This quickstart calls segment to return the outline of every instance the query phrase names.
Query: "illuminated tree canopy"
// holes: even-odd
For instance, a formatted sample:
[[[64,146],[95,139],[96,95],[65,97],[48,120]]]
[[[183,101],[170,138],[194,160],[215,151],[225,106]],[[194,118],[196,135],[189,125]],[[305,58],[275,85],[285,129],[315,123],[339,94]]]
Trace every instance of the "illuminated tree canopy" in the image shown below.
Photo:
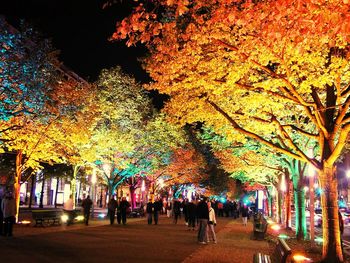
[[[229,139],[238,142],[244,142],[248,136],[283,154],[312,165],[316,168],[324,193],[321,197],[324,221],[323,226],[324,241],[323,246],[323,260],[329,262],[342,262],[343,258],[341,250],[337,209],[337,182],[335,174],[335,163],[344,148],[350,128],[349,117],[349,67],[350,17],[348,1],[305,1],[278,0],[264,1],[219,0],[215,1],[196,0],[192,1],[183,0],[179,1],[155,1],[139,5],[130,16],[119,23],[113,39],[127,38],[129,46],[142,41],[149,49],[150,55],[145,61],[147,69],[154,81],[148,88],[170,95],[171,99],[165,109],[182,123],[198,121],[204,122]],[[306,154],[304,142],[307,138],[311,145],[318,145],[315,158]]]

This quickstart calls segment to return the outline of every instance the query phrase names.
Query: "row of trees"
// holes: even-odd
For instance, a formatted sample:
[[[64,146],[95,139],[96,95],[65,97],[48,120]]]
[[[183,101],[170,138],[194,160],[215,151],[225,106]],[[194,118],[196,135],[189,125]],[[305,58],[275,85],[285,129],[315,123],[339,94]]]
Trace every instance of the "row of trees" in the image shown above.
[[[127,45],[133,45],[140,42],[147,46],[150,54],[145,60],[145,67],[154,81],[147,87],[171,96],[164,109],[180,124],[200,122],[228,141],[231,146],[218,153],[228,171],[244,170],[259,181],[262,175],[270,177],[270,172],[246,171],[247,163],[243,164],[244,169],[235,167],[241,164],[235,157],[243,155],[249,159],[252,154],[271,161],[272,170],[278,169],[290,173],[296,192],[302,193],[299,182],[305,171],[305,165],[312,166],[317,172],[323,193],[321,198],[323,221],[323,262],[343,262],[338,219],[336,163],[346,147],[350,128],[349,117],[350,17],[348,1],[338,0],[297,1],[287,0],[256,1],[248,0],[194,0],[160,1],[141,1],[129,16],[117,24],[113,39],[127,39]],[[233,148],[238,147],[246,149],[238,155]],[[298,196],[295,200],[299,201],[302,196]]]
[[[19,205],[19,196],[20,184],[27,180],[46,164],[54,165],[63,164],[72,167],[71,190],[74,196],[76,189],[76,180],[98,170],[102,181],[108,187],[110,195],[114,194],[120,185],[129,185],[132,198],[136,188],[140,186],[142,176],[151,184],[155,184],[157,177],[172,185],[191,183],[199,184],[204,175],[205,162],[192,146],[184,129],[167,121],[167,116],[158,112],[153,106],[149,95],[133,78],[123,73],[120,67],[116,67],[102,70],[97,80],[93,83],[88,83],[69,71],[63,70],[63,66],[59,63],[49,42],[38,37],[34,30],[27,26],[21,31],[16,30],[7,24],[5,20],[1,20],[0,53],[0,90],[0,115],[0,153],[12,153],[16,155],[15,172],[9,179],[8,184],[15,187],[17,203]]]

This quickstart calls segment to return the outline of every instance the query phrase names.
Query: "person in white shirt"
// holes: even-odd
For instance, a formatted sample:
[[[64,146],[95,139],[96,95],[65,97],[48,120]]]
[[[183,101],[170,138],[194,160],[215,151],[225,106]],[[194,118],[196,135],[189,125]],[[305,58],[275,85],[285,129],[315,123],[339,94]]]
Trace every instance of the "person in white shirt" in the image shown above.
[[[216,225],[216,218],[214,209],[211,206],[211,202],[206,203],[208,204],[209,214],[209,218],[207,230],[207,242],[209,242],[211,237],[213,242],[216,244],[217,242],[215,231],[214,225],[215,227]]]
[[[70,195],[68,200],[64,203],[64,209],[68,216],[67,223],[67,225],[69,225],[73,223],[74,215],[74,206],[73,202],[72,195]]]

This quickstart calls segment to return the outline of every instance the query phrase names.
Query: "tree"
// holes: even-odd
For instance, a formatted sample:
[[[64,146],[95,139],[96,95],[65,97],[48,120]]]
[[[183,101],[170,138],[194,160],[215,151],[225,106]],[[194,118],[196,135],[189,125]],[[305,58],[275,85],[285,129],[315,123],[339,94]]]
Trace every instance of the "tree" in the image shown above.
[[[0,131],[0,136],[2,136],[2,132],[9,130],[18,128],[16,124],[10,125],[4,125],[7,121],[16,116],[22,114],[30,115],[35,114],[43,108],[48,98],[45,93],[50,87],[49,85],[52,80],[52,74],[54,71],[54,67],[49,61],[53,58],[55,53],[52,48],[50,42],[46,40],[42,40],[34,29],[22,23],[22,30],[19,31],[9,25],[4,18],[0,18],[0,31],[2,32],[0,38],[0,51],[1,55],[0,60],[0,102],[0,122],[1,126]]]
[[[172,96],[166,108],[182,122],[204,121],[219,130],[230,123],[231,129],[224,131],[237,141],[244,141],[246,137],[252,138],[287,156],[314,166],[318,174],[323,193],[321,198],[323,221],[323,262],[343,262],[343,256],[341,250],[337,202],[337,184],[335,163],[344,148],[350,128],[349,117],[349,66],[350,18],[348,1],[305,1],[278,0],[270,1],[211,1],[199,0],[193,1],[184,0],[180,1],[153,1],[152,4],[139,5],[130,16],[118,24],[114,39],[128,38],[128,45],[141,41],[146,44],[151,53],[146,62],[146,68],[155,82],[149,87]],[[297,137],[309,138],[311,145],[317,144],[318,152],[313,156],[309,156]]]

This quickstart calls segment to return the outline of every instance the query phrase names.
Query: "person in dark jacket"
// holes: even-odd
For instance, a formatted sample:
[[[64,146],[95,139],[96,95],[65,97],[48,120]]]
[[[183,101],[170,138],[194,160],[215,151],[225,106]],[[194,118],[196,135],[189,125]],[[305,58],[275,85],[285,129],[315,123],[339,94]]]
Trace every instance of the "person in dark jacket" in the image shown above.
[[[110,224],[113,225],[115,220],[115,215],[117,207],[117,202],[114,197],[113,195],[111,198],[111,199],[108,204],[108,212],[110,220]]]
[[[5,224],[4,225],[4,235],[9,237],[12,236],[13,232],[13,224],[15,223],[16,209],[16,204],[14,196],[12,191],[8,191],[5,195],[5,197],[2,201],[1,205],[1,209],[3,214]]]
[[[181,204],[179,200],[177,199],[175,199],[173,205],[174,220],[174,224],[177,224],[178,218],[181,217],[180,215],[181,213],[180,207],[181,209]]]
[[[151,225],[152,224],[152,220],[153,214],[154,206],[151,199],[150,199],[146,206],[147,219],[148,225]]]
[[[123,197],[121,202],[120,203],[121,218],[122,220],[123,225],[127,224],[126,223],[126,218],[127,210],[130,206],[130,204],[126,199],[126,197]]]
[[[195,205],[194,200],[191,200],[193,201],[187,203],[187,207],[186,211],[188,220],[188,230],[195,230],[196,214],[196,203]]]
[[[2,209],[1,207],[2,201],[4,197],[2,192],[0,188],[0,236],[3,235],[4,235],[4,228],[3,223],[4,219]]]
[[[153,210],[154,222],[156,226],[158,224],[159,214],[161,212],[162,208],[162,203],[161,199],[158,199],[154,202],[153,206],[154,204],[154,212]]]
[[[209,220],[209,211],[207,203],[207,199],[205,197],[198,203],[197,208],[197,215],[199,223],[198,236],[198,242],[201,244],[208,244],[206,243],[207,239],[206,236],[208,220]]]
[[[241,208],[241,212],[243,224],[245,226],[247,226],[248,210],[248,209],[247,205],[244,204]]]
[[[87,198],[82,201],[82,205],[84,214],[84,219],[85,225],[88,225],[90,214],[90,210],[92,206],[92,200],[91,200],[89,195],[88,194]]]

